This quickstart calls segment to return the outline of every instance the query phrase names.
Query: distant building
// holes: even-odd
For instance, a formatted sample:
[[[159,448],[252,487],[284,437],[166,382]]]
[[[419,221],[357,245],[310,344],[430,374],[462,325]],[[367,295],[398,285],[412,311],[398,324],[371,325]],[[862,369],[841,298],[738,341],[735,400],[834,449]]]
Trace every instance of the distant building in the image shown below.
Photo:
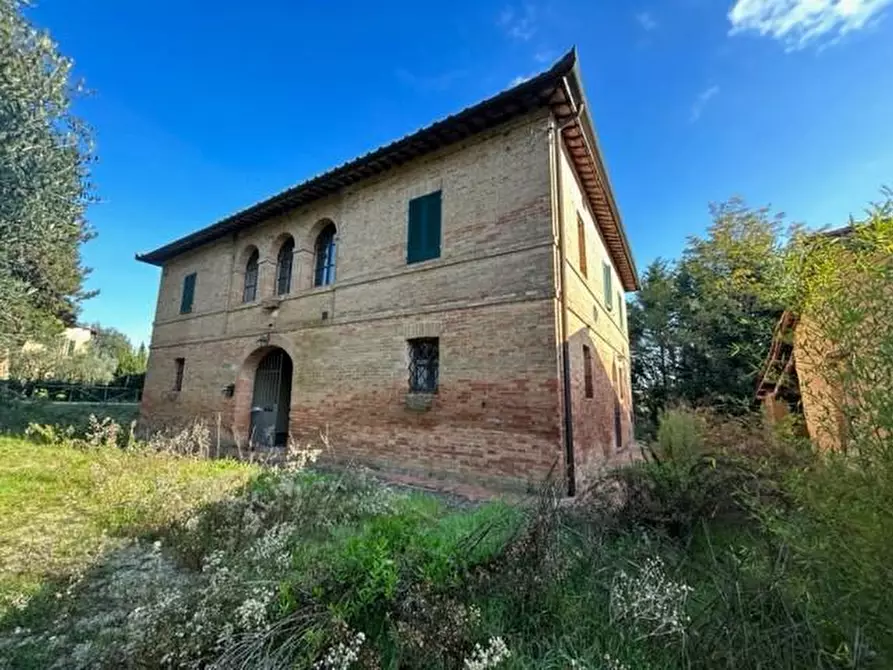
[[[592,472],[631,444],[630,358],[624,293],[638,289],[637,273],[603,163],[574,51],[551,69],[485,101],[137,258],[162,268],[141,416],[142,426],[155,429],[200,417],[223,426],[226,440],[249,444],[308,443],[327,433],[336,459],[352,459],[383,469],[503,484],[542,481],[553,469],[571,492]]]
[[[77,326],[67,327],[51,346],[59,346],[59,353],[66,356],[70,356],[84,349],[89,343],[95,333],[89,326]],[[0,379],[8,379],[10,372],[10,364],[15,353],[0,357]],[[47,344],[33,341],[26,341],[21,348],[22,352],[31,353],[46,349]]]
[[[756,396],[772,424],[792,413],[802,413],[806,430],[813,443],[821,450],[841,450],[846,448],[849,435],[849,422],[857,417],[847,418],[847,406],[851,414],[860,410],[853,406],[860,401],[845,389],[839,365],[845,360],[868,362],[879,344],[876,335],[886,333],[888,324],[852,323],[861,346],[847,350],[843,344],[831,338],[821,315],[808,310],[802,313],[784,312],[776,326],[771,347],[759,376]],[[847,271],[847,283],[854,287],[856,295],[868,288],[864,274],[861,278],[854,263]],[[842,244],[852,239],[855,228],[848,226],[816,234],[825,238],[836,238]],[[865,389],[850,385],[849,390],[860,396]],[[879,389],[887,393],[886,383],[879,381]]]

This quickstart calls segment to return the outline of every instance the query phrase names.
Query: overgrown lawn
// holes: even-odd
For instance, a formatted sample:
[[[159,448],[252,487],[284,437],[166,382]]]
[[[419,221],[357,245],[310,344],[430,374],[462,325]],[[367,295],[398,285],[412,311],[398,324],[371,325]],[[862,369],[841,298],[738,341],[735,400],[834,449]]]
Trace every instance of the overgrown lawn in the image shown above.
[[[0,441],[0,531],[4,593],[10,606],[0,620],[0,668],[243,668],[337,670],[590,670],[888,668],[893,657],[893,611],[884,586],[893,578],[885,552],[893,526],[889,473],[878,468],[867,474],[793,445],[790,453],[757,425],[679,413],[667,417],[652,459],[613,473],[571,504],[549,483],[527,501],[460,506],[436,496],[395,488],[357,467],[323,475],[306,469],[307,452],[280,468],[263,468],[160,453],[132,443],[126,448],[89,446],[118,443],[119,430],[94,421],[92,434],[71,446],[41,446],[17,440]],[[204,433],[192,430],[168,445],[186,445]],[[53,431],[36,430],[35,439],[52,439]]]
[[[18,602],[32,594],[45,582],[64,577],[89,565],[100,553],[120,544],[124,538],[151,533],[166,525],[192,508],[221,498],[244,484],[258,469],[253,466],[227,461],[212,461],[138,450],[127,451],[112,447],[85,450],[68,447],[38,445],[23,439],[0,437],[0,615],[11,603]]]

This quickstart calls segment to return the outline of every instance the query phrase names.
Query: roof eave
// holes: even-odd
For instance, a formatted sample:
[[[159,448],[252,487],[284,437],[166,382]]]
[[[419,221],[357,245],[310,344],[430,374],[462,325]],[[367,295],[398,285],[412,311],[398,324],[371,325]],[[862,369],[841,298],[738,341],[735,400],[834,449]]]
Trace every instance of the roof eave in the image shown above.
[[[575,62],[567,76],[567,90],[562,89],[553,102],[552,109],[562,128],[563,141],[585,192],[591,209],[620,276],[625,291],[637,291],[640,287],[637,271],[630,247],[607,173],[583,88],[579,65]]]
[[[583,105],[584,130],[590,137],[594,152],[594,156],[612,213],[614,217],[623,248],[624,255],[630,267],[632,281],[624,287],[628,291],[639,291],[640,285],[637,270],[618,205],[614,193],[609,174],[604,163],[603,155],[597,132],[589,110],[591,109],[585,95],[582,83],[579,62],[574,64],[573,73],[577,80]]]

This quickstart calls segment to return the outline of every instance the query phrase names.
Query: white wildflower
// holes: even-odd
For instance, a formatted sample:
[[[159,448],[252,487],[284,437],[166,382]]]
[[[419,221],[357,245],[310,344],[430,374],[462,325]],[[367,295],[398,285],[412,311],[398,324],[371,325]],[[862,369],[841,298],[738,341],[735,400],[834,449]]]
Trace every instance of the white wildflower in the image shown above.
[[[466,610],[466,617],[463,622],[470,626],[475,627],[480,624],[481,618],[481,612],[480,608],[476,605],[470,605]]]
[[[268,604],[271,598],[271,594],[259,589],[252,591],[251,597],[247,598],[236,610],[236,618],[240,626],[246,630],[254,630],[262,628],[266,621],[266,613]]]
[[[604,665],[602,666],[604,670],[630,670],[629,666],[605,652],[604,657]]]
[[[359,657],[360,650],[365,640],[365,636],[363,632],[358,632],[350,638],[347,643],[342,642],[330,648],[322,659],[316,662],[313,666],[314,670],[347,670]]]
[[[18,594],[13,597],[9,603],[10,607],[15,610],[24,610],[28,605],[30,601],[30,596],[25,594]]]
[[[323,451],[320,449],[314,449],[308,446],[302,447],[291,441],[287,444],[286,460],[284,468],[287,471],[295,472],[303,470],[307,465],[315,463]]]
[[[295,525],[283,523],[274,526],[254,541],[249,551],[249,560],[254,563],[274,567],[281,570],[287,568],[291,558],[288,546],[289,541],[296,531]]]
[[[464,659],[464,668],[467,670],[486,670],[497,667],[502,662],[510,657],[511,653],[502,638],[497,636],[489,639],[487,648],[483,648],[480,644],[476,644],[471,659]]]
[[[661,558],[649,558],[634,577],[623,571],[618,572],[612,584],[610,602],[613,621],[625,620],[638,626],[646,637],[662,635],[683,634],[690,618],[684,613],[687,595],[694,590],[684,583],[674,581],[667,576]]]

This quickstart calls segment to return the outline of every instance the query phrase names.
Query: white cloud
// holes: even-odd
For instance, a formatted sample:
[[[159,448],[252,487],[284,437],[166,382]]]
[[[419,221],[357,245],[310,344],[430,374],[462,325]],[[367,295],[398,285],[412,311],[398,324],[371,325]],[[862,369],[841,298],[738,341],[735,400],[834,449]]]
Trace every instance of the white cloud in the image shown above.
[[[534,77],[538,73],[532,73],[527,75],[520,75],[513,78],[509,83],[509,87],[513,87],[518,85]]]
[[[650,32],[654,30],[658,27],[658,23],[650,12],[644,11],[636,14],[635,16],[636,20],[639,24],[646,32]]]
[[[534,6],[530,4],[526,4],[520,12],[509,6],[501,12],[497,20],[497,25],[511,38],[522,41],[528,41],[534,36],[537,30],[536,10]]]
[[[720,90],[718,86],[713,85],[701,92],[697,97],[691,109],[690,121],[693,123],[699,120],[705,107],[711,99],[717,95]]]
[[[861,29],[880,14],[893,0],[737,0],[728,15],[732,26],[731,33],[754,32],[762,36],[769,36],[784,42],[788,50],[800,49],[816,41],[827,39],[836,39],[849,32]]]
[[[549,49],[545,49],[538,51],[534,54],[533,58],[535,62],[544,64],[552,62],[556,56],[555,52]]]

